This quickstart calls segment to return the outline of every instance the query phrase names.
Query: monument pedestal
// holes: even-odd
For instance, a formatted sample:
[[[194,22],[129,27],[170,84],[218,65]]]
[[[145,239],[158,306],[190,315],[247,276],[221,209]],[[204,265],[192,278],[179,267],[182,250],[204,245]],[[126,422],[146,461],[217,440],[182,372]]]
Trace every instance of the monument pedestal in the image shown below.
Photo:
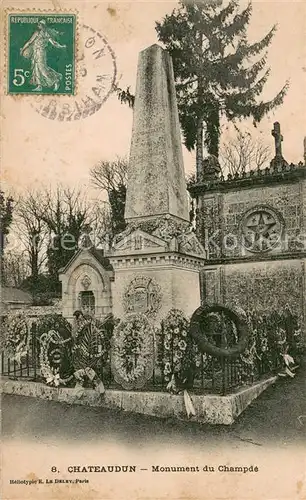
[[[153,322],[158,324],[172,308],[180,309],[188,318],[200,304],[200,295],[199,272],[204,264],[204,250],[193,233],[188,233],[167,241],[138,229],[121,239],[114,247],[108,257],[115,271],[115,280],[112,284],[113,310],[115,317],[122,318],[126,313],[137,312],[146,314]]]

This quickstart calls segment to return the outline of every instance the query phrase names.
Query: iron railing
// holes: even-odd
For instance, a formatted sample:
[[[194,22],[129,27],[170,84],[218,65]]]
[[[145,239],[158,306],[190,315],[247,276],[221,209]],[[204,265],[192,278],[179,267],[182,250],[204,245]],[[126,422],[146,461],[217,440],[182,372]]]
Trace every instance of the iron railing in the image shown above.
[[[259,358],[252,364],[245,363],[241,358],[231,359],[222,359],[209,356],[201,356],[199,366],[192,365],[186,373],[176,373],[178,390],[185,388],[196,394],[229,394],[244,385],[248,385],[277,372],[280,368],[282,360],[276,353],[267,353],[265,357]],[[31,335],[28,352],[19,363],[7,354],[4,349],[1,353],[1,375],[16,380],[42,381],[39,356],[40,348],[40,343],[36,333],[36,324],[34,319],[31,326]],[[163,339],[161,334],[156,340],[153,351],[154,368],[152,377],[141,390],[152,391],[165,391],[169,380],[165,375],[165,365],[163,361]],[[102,379],[106,388],[121,388],[115,382],[112,370],[111,349],[104,363],[96,369],[97,373]],[[170,365],[174,366],[174,349],[171,354],[172,359]]]

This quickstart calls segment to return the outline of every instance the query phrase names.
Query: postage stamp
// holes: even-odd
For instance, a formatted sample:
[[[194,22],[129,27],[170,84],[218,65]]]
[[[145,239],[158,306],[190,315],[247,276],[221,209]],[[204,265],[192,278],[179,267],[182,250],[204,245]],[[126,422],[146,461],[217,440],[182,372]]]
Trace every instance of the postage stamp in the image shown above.
[[[7,74],[7,94],[62,95],[74,95],[76,74],[75,68],[76,50],[76,14],[64,13],[42,13],[37,14],[17,13],[8,15],[8,38],[7,55],[8,59]]]
[[[29,97],[31,106],[43,117],[51,120],[63,122],[77,121],[89,117],[100,110],[103,105],[115,90],[117,81],[117,70],[116,57],[114,51],[105,37],[104,34],[83,23],[79,28],[79,43],[76,60],[77,70],[77,93],[73,96],[62,96],[55,98],[49,95],[45,96],[39,94],[35,97]]]

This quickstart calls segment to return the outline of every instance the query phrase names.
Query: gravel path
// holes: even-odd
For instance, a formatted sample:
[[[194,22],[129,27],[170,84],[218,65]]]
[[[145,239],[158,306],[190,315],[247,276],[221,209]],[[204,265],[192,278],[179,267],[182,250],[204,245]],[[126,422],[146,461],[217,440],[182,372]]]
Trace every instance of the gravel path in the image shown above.
[[[127,444],[148,440],[155,442],[172,443],[194,443],[195,439],[202,443],[209,442],[217,443],[225,440],[230,443],[239,441],[261,446],[268,442],[274,442],[281,445],[306,443],[306,367],[299,370],[294,379],[280,379],[275,385],[270,387],[256,400],[251,404],[232,426],[216,426],[179,422],[171,419],[161,420],[156,418],[100,408],[74,406],[26,397],[7,395],[3,395],[2,402],[2,438],[27,438],[39,440],[50,436],[54,439],[94,441],[98,435],[106,435],[111,439],[119,439]],[[299,419],[301,415],[305,417]]]

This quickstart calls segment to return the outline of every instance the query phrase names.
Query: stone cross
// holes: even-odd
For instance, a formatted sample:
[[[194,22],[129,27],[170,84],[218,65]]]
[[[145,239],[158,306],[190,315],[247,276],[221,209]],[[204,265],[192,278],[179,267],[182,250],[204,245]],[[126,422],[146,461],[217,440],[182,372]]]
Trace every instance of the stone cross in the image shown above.
[[[280,123],[275,121],[273,129],[271,133],[275,140],[275,156],[278,157],[282,157],[282,145],[283,137],[281,134]]]

